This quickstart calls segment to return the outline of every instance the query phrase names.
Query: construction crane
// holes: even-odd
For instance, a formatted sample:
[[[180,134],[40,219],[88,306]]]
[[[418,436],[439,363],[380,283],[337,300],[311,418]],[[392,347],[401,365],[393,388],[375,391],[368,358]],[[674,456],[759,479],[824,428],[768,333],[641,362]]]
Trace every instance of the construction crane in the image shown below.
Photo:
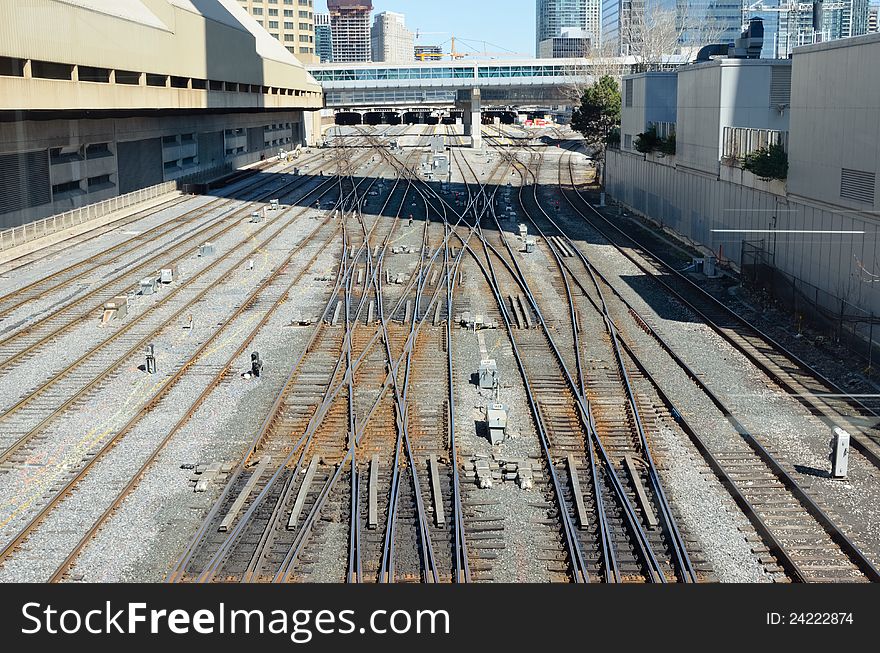
[[[438,60],[448,56],[452,61],[463,59],[471,55],[471,53],[464,53],[456,50],[456,43],[457,37],[453,35],[450,40],[451,46],[451,52],[430,52],[420,53],[415,57],[421,61],[430,60]],[[517,53],[512,51],[498,52],[490,52],[485,50],[487,42],[480,41],[484,46],[484,51],[472,53],[486,57],[507,56],[513,55],[522,56],[529,56],[522,53]],[[426,34],[444,34],[444,32],[423,32],[417,29],[416,32],[416,39],[419,35]],[[467,43],[471,39],[464,39],[459,37],[457,41],[462,41]]]

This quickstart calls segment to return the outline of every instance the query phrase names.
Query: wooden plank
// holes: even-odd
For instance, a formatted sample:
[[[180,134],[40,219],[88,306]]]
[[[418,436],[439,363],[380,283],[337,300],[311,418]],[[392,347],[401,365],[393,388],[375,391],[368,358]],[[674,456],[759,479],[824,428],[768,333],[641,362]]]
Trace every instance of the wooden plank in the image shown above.
[[[572,489],[575,500],[576,508],[578,516],[579,528],[582,530],[587,529],[589,524],[586,509],[582,492],[575,460],[573,454],[567,455],[567,462]]]
[[[239,495],[221,522],[219,529],[220,532],[226,532],[233,523],[267,467],[271,461],[271,456],[264,456],[259,462]]]
[[[299,488],[297,495],[287,526],[288,531],[294,529],[297,523],[316,472],[319,459],[317,455],[312,457],[303,480]]]
[[[445,526],[445,512],[443,504],[440,483],[439,470],[435,454],[429,457],[429,463],[431,478],[431,485],[435,514],[435,522],[438,527]]]
[[[518,295],[517,298],[521,309],[523,313],[524,318],[528,328],[531,329],[533,328],[533,322],[530,308],[521,295]]]
[[[638,501],[648,523],[649,528],[653,529],[659,527],[659,521],[650,503],[634,460],[630,454],[626,454],[624,457],[625,464],[635,487]]]
[[[368,494],[368,529],[376,529],[378,526],[378,486],[379,458],[377,454],[374,454],[371,460],[369,481]]]

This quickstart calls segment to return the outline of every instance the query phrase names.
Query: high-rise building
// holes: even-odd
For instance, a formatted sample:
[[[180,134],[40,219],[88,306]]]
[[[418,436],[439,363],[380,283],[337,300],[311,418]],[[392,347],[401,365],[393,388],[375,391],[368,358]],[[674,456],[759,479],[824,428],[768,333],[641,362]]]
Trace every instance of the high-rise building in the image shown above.
[[[315,53],[315,34],[313,8],[313,0],[238,0],[240,5],[252,15],[254,19],[301,61],[308,64],[317,62],[318,58]]]
[[[743,0],[602,0],[602,41],[611,54],[651,57],[660,54],[673,54],[681,48],[694,49],[710,43],[722,43],[731,42],[740,35],[743,22]]]
[[[371,41],[370,18],[372,10],[372,0],[327,0],[328,9],[330,14],[334,62],[340,63],[369,62],[371,58]]]
[[[601,38],[601,18],[602,0],[537,0],[536,7],[536,55],[541,57],[542,47],[542,42],[563,37],[563,29],[570,28],[582,30],[580,38],[588,38],[594,46],[598,46]],[[544,44],[544,52],[549,46],[551,53],[553,49],[552,44]]]
[[[375,17],[371,33],[371,42],[372,60],[376,62],[401,63],[408,63],[412,61],[414,50],[414,34],[405,27],[405,15],[387,11],[379,14]]]
[[[867,33],[874,33],[879,31],[880,29],[878,26],[878,13],[880,13],[880,6],[874,5],[869,8],[867,23]]]
[[[746,18],[757,16],[764,18],[765,24],[764,50],[762,56],[766,58],[788,58],[796,47],[822,41],[828,41],[866,34],[869,30],[870,8],[867,0],[836,0],[826,3],[822,10],[821,30],[814,29],[812,3],[795,3],[788,0],[764,0],[760,5],[752,5],[744,13]]]
[[[415,59],[418,61],[440,61],[443,57],[443,48],[438,45],[414,45],[414,51]]]
[[[315,53],[321,63],[333,62],[333,50],[331,22],[329,13],[317,13],[314,15],[315,33]]]
[[[591,39],[582,28],[563,28],[561,36],[546,39],[540,42],[538,54],[539,58],[579,58],[588,56],[592,48]]]

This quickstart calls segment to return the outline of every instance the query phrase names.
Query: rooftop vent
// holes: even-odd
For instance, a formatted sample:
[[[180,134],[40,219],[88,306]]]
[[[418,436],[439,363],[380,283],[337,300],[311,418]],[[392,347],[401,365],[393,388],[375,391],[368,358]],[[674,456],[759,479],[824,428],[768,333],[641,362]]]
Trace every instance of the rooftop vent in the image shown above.
[[[734,42],[729,44],[713,44],[705,46],[698,51],[696,62],[708,62],[712,56],[725,56],[729,58],[746,59],[759,59],[762,50],[764,33],[763,19],[759,17],[749,19],[749,25]]]

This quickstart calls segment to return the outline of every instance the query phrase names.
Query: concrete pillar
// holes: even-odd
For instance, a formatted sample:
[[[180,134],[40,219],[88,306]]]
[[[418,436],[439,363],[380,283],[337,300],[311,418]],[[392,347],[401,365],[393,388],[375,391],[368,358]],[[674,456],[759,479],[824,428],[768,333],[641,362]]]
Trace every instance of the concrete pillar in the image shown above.
[[[481,126],[481,98],[480,89],[459,90],[456,107],[463,111],[464,136],[471,136],[472,147],[475,149],[482,149]]]

